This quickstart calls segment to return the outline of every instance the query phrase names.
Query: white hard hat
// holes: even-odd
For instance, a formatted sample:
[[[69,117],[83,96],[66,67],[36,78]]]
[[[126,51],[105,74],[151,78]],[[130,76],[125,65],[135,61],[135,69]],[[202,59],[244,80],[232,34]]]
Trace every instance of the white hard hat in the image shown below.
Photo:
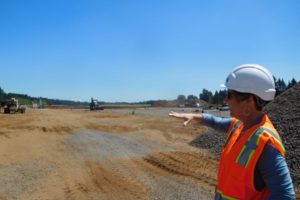
[[[255,64],[245,64],[237,67],[229,74],[226,80],[226,84],[221,85],[221,87],[225,87],[228,89],[234,90],[238,92],[245,93],[249,93],[257,95],[257,96],[266,101],[270,101],[274,99],[276,90],[275,89],[275,85],[274,81],[273,76],[267,69],[259,65]]]

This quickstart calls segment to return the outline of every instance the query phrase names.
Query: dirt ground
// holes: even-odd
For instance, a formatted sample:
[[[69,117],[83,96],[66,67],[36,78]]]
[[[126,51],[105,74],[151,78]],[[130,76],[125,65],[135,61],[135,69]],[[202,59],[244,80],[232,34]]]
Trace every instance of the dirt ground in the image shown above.
[[[72,199],[88,200],[105,199],[114,200],[125,199],[186,199],[212,199],[216,182],[216,174],[219,162],[206,150],[194,147],[188,144],[207,128],[193,124],[185,129],[180,121],[165,116],[158,116],[142,114],[130,111],[121,113],[109,111],[90,112],[86,110],[62,110],[46,109],[44,110],[29,110],[24,114],[0,115],[0,200],[20,199],[25,200],[35,200],[45,199],[49,200]]]

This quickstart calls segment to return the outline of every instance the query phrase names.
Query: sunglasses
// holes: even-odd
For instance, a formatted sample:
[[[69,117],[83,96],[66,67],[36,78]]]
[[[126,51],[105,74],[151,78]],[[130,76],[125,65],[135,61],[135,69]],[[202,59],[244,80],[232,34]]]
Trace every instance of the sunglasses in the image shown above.
[[[231,99],[234,95],[234,92],[232,91],[227,91],[226,96],[227,99]]]
[[[242,93],[234,91],[227,91],[227,96],[226,94],[227,99],[232,99],[234,96],[238,101],[242,101],[247,99],[252,95],[248,93]]]

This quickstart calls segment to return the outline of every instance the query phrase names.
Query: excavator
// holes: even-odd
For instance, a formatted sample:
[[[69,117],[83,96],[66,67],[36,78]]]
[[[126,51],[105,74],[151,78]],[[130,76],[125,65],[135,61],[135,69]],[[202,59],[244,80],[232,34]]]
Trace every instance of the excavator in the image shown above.
[[[91,98],[90,109],[91,111],[98,110],[103,110],[104,108],[100,105],[98,104],[98,100],[93,98]]]

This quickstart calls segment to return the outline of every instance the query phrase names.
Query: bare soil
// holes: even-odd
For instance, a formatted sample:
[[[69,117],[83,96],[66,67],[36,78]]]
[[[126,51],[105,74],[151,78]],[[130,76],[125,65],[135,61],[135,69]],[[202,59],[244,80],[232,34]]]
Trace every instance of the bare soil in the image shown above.
[[[114,112],[108,111],[90,112],[86,110],[29,110],[24,114],[0,115],[0,200],[20,199],[24,200],[41,199],[53,200],[68,199],[92,200],[97,199],[150,199],[212,199],[216,182],[216,177],[218,161],[206,150],[188,144],[208,128],[193,124],[185,129],[180,122],[166,116],[158,115],[150,115],[128,112]]]

